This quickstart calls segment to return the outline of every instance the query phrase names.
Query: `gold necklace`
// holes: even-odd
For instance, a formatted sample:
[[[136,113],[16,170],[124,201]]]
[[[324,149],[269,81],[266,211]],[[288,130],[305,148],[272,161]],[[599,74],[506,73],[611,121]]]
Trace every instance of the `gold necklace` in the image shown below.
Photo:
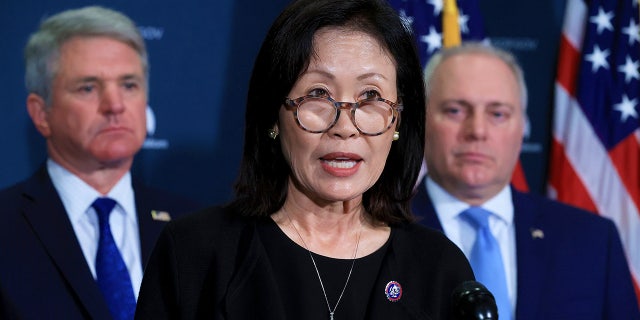
[[[343,288],[341,293],[333,309],[331,308],[321,276],[319,270],[311,252],[305,242],[289,215],[283,208],[283,211],[286,215],[291,225],[296,233],[300,239],[304,247],[308,252],[315,269],[318,278],[326,301],[329,312],[330,320],[334,320],[334,314],[339,304],[349,282],[354,266],[357,254],[361,232],[362,232],[362,224],[357,237],[357,239],[354,254],[349,272]]]

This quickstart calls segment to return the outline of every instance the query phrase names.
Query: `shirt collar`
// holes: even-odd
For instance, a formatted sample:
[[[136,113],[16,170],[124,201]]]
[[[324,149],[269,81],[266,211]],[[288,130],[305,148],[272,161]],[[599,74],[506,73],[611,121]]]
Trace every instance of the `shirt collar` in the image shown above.
[[[469,208],[470,205],[456,198],[445,190],[435,182],[427,175],[425,180],[426,188],[436,211],[442,220],[454,219],[463,211]],[[510,185],[506,185],[500,192],[481,205],[481,207],[491,212],[497,217],[508,225],[512,225],[514,212]]]
[[[58,193],[70,219],[75,220],[80,219],[87,211],[95,199],[103,196],[96,190],[66,169],[51,159],[47,159],[47,169],[53,184]],[[124,212],[128,219],[135,219],[135,206],[134,193],[131,182],[131,175],[128,171],[105,196],[112,198]]]

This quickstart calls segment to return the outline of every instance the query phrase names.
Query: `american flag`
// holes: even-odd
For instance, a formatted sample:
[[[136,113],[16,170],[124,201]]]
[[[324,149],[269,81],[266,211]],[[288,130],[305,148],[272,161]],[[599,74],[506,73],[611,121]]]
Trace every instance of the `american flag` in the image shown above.
[[[618,227],[634,281],[636,292],[640,298],[639,282],[640,278],[640,126],[639,115],[640,71],[640,56],[639,9],[636,0],[594,0],[586,2],[582,0],[567,0],[567,5],[560,47],[557,76],[549,177],[549,195],[561,201],[590,210],[613,220]]]
[[[485,33],[484,21],[480,9],[478,0],[389,0],[390,4],[397,10],[405,25],[414,32],[420,58],[423,68],[431,57],[443,47],[443,26],[443,13],[447,7],[454,6],[458,13],[458,24],[461,41],[487,41]],[[520,191],[529,191],[528,184],[520,161],[518,161],[512,177],[512,185]],[[426,172],[426,167],[423,163],[422,177]]]
[[[421,62],[424,67],[431,56],[442,48],[443,31],[442,22],[442,14],[446,0],[389,0],[389,3],[397,10],[405,25],[413,31],[416,39]],[[458,22],[462,40],[483,40],[485,36],[484,23],[481,16],[479,7],[478,0],[457,0],[457,8],[459,13]]]

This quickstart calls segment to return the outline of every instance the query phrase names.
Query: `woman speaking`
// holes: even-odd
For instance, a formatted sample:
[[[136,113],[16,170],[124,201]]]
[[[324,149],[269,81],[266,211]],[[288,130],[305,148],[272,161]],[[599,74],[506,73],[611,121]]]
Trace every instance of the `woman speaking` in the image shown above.
[[[474,278],[469,264],[459,249],[442,235],[413,223],[409,202],[421,165],[424,143],[425,101],[421,70],[411,35],[392,8],[383,0],[299,0],[289,5],[272,25],[257,57],[248,91],[244,151],[234,200],[228,205],[210,208],[168,224],[159,240],[145,272],[136,315],[138,319],[422,319],[448,319],[451,314],[451,293],[458,284]]]

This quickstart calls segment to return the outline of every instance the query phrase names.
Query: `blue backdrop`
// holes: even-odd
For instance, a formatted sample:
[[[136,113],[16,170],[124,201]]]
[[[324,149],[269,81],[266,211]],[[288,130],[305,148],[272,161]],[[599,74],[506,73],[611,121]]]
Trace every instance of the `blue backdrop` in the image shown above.
[[[206,204],[220,203],[230,199],[241,155],[243,139],[244,109],[248,81],[255,56],[270,24],[289,0],[218,0],[214,1],[186,0],[181,2],[141,0],[136,1],[108,0],[93,2],[74,0],[47,1],[43,0],[0,0],[0,131],[0,188],[6,187],[29,176],[46,158],[45,142],[33,127],[25,108],[23,49],[29,34],[35,30],[43,18],[68,8],[97,4],[124,12],[137,23],[147,42],[150,58],[150,77],[149,118],[155,120],[148,124],[149,134],[144,148],[135,159],[133,174],[150,184],[187,196]],[[481,0],[481,7],[485,20],[488,35],[494,43],[515,53],[524,67],[530,92],[528,113],[531,120],[531,131],[526,140],[521,158],[532,192],[544,192],[556,57],[565,1],[545,0],[533,1]]]

